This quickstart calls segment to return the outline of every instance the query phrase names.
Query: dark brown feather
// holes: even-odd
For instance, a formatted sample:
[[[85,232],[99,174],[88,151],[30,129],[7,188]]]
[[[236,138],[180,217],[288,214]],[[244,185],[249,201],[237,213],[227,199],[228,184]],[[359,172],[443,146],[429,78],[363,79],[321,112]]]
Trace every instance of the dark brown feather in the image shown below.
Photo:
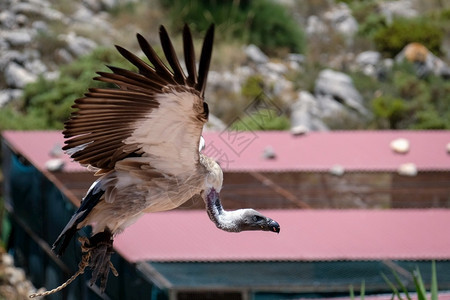
[[[184,51],[185,63],[188,75],[187,79],[186,80],[187,85],[193,87],[196,85],[197,77],[195,57],[195,53],[192,38],[192,36],[189,28],[186,23],[183,29],[183,39]]]
[[[207,77],[211,59],[214,37],[214,23],[209,28],[205,37],[203,44],[202,49],[199,66],[198,79],[197,83],[196,88],[200,93],[200,94],[203,99],[205,90]]]
[[[173,71],[173,77],[175,81],[179,84],[185,85],[186,83],[185,78],[186,78],[184,73],[181,67],[174,49],[167,32],[164,26],[160,26],[160,34],[161,44],[163,48],[163,50],[167,60]]]

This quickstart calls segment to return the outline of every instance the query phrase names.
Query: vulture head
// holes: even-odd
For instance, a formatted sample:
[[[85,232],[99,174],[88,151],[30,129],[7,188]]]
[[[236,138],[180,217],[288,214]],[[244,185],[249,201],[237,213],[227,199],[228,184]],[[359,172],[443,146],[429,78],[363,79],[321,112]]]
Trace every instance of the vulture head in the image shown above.
[[[205,156],[202,156],[201,163],[205,166],[208,171],[208,175],[206,176],[205,189],[202,194],[207,207],[207,211],[210,218],[216,225],[220,229],[230,232],[252,231],[256,230],[263,231],[280,232],[280,225],[275,221],[265,216],[256,210],[248,208],[231,211],[224,210],[220,200],[220,196],[219,194],[222,186],[223,176],[222,170],[218,164],[213,160]]]

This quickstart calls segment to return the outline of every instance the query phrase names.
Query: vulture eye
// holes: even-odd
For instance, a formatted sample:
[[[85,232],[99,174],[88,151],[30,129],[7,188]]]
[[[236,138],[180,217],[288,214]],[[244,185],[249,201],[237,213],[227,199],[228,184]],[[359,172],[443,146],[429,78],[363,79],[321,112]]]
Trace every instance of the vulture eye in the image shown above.
[[[262,221],[264,219],[260,216],[256,215],[253,216],[253,221],[256,222]]]

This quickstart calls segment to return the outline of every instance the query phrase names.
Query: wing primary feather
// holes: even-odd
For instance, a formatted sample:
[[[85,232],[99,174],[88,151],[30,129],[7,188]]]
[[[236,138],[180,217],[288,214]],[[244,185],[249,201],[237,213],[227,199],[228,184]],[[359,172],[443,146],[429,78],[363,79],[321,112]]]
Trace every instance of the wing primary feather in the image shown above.
[[[121,55],[131,63],[137,67],[141,73],[146,74],[152,74],[156,71],[152,67],[135,55],[121,46],[116,45],[115,47]]]
[[[199,91],[202,98],[204,97],[207,76],[210,64],[212,52],[214,37],[214,23],[209,28],[205,37],[203,44],[202,49],[199,66],[198,81],[196,87],[197,90]]]
[[[65,138],[64,150],[68,151],[72,158],[82,164],[86,164],[99,169],[103,173],[113,169],[118,161],[122,160],[131,155],[152,154],[154,148],[142,147],[143,143],[157,144],[161,142],[159,136],[151,131],[155,122],[165,122],[170,123],[173,118],[177,122],[174,130],[179,133],[190,132],[185,142],[195,144],[195,148],[191,155],[198,160],[198,142],[191,138],[191,130],[185,126],[192,126],[192,132],[197,129],[196,134],[200,136],[203,125],[207,118],[208,108],[205,102],[201,99],[204,95],[208,71],[211,59],[214,35],[214,25],[210,26],[203,41],[198,70],[197,69],[192,34],[189,28],[186,24],[183,29],[183,49],[185,60],[186,73],[181,66],[170,38],[165,28],[161,26],[159,31],[162,48],[168,63],[164,63],[151,46],[141,35],[137,33],[137,38],[142,51],[148,57],[149,63],[122,47],[115,46],[122,56],[138,69],[134,71],[108,65],[110,72],[98,72],[97,80],[114,84],[115,88],[90,88],[84,96],[76,100],[73,106],[74,110],[71,114],[71,118],[66,122],[63,134]],[[186,117],[178,112],[170,101],[163,104],[159,102],[166,99],[163,95],[170,92],[184,96],[192,102],[193,108]],[[149,128],[146,140],[128,140],[136,130],[144,125]],[[174,113],[173,117],[163,118],[168,114]],[[167,158],[172,159],[169,152]]]
[[[185,62],[186,67],[188,75],[186,82],[189,86],[194,87],[197,82],[197,75],[195,57],[195,52],[193,44],[192,37],[190,30],[187,24],[185,24],[183,30],[183,42]]]
[[[154,50],[148,42],[142,35],[138,34],[137,35],[138,42],[141,48],[141,49],[149,60],[153,65],[156,71],[156,73],[168,83],[176,83],[174,80],[172,72],[167,68],[158,56]]]
[[[186,77],[181,67],[169,36],[164,26],[160,26],[160,32],[159,30],[160,35],[161,45],[162,47],[167,60],[173,71],[174,75],[174,79],[177,83],[182,84],[186,84],[185,79],[187,78]]]
[[[135,80],[140,80],[146,83],[148,86],[157,91],[160,91],[166,84],[167,83],[161,80],[161,79],[156,73],[151,76],[151,74],[146,74],[146,76],[142,74],[140,74],[127,70],[119,68],[112,66],[107,66],[114,74],[126,77],[127,78],[132,78]],[[98,71],[97,74],[101,74]],[[107,73],[105,74],[109,74],[111,73]]]

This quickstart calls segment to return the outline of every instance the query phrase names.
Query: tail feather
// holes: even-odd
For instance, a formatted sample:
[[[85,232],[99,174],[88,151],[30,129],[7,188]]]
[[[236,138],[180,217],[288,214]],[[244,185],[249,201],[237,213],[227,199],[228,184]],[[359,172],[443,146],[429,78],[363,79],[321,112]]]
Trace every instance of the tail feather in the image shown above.
[[[63,254],[70,242],[78,230],[79,230],[78,226],[89,214],[96,205],[97,205],[105,191],[101,187],[100,180],[97,180],[91,187],[82,202],[78,209],[69,221],[56,240],[52,246],[52,250],[59,256]]]

